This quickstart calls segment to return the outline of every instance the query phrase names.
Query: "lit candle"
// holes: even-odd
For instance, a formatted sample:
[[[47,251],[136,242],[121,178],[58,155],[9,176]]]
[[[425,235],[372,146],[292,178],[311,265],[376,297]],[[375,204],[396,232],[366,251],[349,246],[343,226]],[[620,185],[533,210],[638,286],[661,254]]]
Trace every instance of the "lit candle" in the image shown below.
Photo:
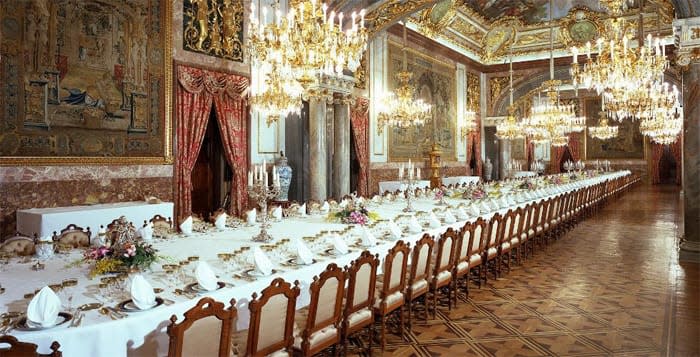
[[[650,51],[652,48],[652,38],[651,34],[648,34],[647,37],[648,47]]]
[[[312,19],[315,18],[316,10],[316,0],[311,0],[312,6]]]
[[[360,12],[361,22],[360,27],[364,29],[365,12],[366,14],[365,9],[362,9]]]
[[[615,61],[614,60],[615,58],[614,55],[614,42],[612,39],[610,42],[610,52],[611,60]]]
[[[326,24],[327,20],[326,18],[327,10],[328,7],[326,3],[323,3],[322,7],[323,15],[323,23]]]
[[[586,44],[587,52],[587,57],[589,61],[591,58],[591,43],[589,40]]]
[[[573,57],[573,63],[578,63],[577,57],[578,55],[578,51],[577,47],[572,47]]]
[[[421,172],[420,168],[415,169],[417,170],[416,179],[419,180],[420,180],[421,176]]]
[[[341,11],[338,16],[339,20],[339,29],[342,31],[343,26],[342,23],[344,15]]]
[[[266,21],[267,13],[267,8],[263,6],[262,10],[263,14],[263,25],[266,24],[267,24],[267,19]]]
[[[304,21],[304,2],[303,2],[301,3],[300,4],[300,18],[302,24]]]
[[[331,28],[334,24],[334,20],[336,15],[335,11],[331,11],[328,23],[329,28]]]
[[[627,53],[628,45],[628,39],[625,35],[623,38],[623,56]]]
[[[663,39],[661,40],[662,56],[666,57],[665,56],[665,39]]]
[[[253,175],[251,171],[250,170],[248,171],[247,180],[248,186],[252,186],[253,184]]]
[[[355,11],[353,11],[351,15],[352,27],[356,26],[355,25],[356,17],[357,16]]]

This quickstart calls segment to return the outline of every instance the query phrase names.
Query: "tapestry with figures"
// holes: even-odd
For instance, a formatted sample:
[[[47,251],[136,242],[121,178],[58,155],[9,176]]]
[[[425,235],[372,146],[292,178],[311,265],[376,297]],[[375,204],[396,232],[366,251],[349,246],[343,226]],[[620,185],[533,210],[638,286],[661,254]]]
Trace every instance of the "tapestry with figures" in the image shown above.
[[[443,160],[455,160],[456,102],[456,71],[453,65],[426,56],[408,49],[407,56],[408,71],[413,73],[411,84],[416,88],[416,97],[431,105],[431,118],[421,126],[405,128],[389,128],[389,160],[399,161],[420,157],[427,158],[433,143],[437,143],[441,149]],[[390,42],[389,51],[389,73],[396,73],[402,69],[402,51],[400,46]],[[390,76],[388,90],[394,90],[398,85],[398,81],[394,76]]]
[[[113,158],[130,157],[156,161],[168,161],[170,140],[165,106],[166,96],[166,80],[169,76],[170,47],[166,40],[172,14],[168,2],[161,0],[28,0],[1,2],[1,64],[0,161],[7,162],[8,158],[29,158],[57,162],[57,158],[88,157],[100,158],[106,162]]]

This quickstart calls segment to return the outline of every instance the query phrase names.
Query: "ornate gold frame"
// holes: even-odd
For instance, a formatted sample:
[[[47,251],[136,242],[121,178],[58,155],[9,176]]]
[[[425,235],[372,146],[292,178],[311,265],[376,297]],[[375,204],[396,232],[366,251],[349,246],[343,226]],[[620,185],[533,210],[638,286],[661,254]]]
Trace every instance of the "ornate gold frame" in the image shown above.
[[[172,0],[162,0],[162,5],[164,12],[163,24],[164,32],[163,45],[164,55],[164,98],[159,108],[164,114],[163,134],[163,156],[143,157],[106,157],[84,156],[61,156],[51,157],[47,156],[37,157],[22,157],[10,156],[0,157],[0,166],[21,166],[44,165],[106,165],[110,164],[117,165],[140,164],[174,164],[172,129],[172,95],[173,91],[172,52],[172,19],[173,15]]]
[[[586,45],[584,41],[583,43],[574,40],[570,33],[572,26],[582,21],[587,21],[591,23],[595,26],[598,36],[602,28],[599,14],[583,6],[577,6],[570,9],[567,15],[559,21],[560,26],[559,37],[560,40],[565,47],[578,46]],[[585,19],[580,20],[576,19],[576,14],[580,11],[585,14]]]

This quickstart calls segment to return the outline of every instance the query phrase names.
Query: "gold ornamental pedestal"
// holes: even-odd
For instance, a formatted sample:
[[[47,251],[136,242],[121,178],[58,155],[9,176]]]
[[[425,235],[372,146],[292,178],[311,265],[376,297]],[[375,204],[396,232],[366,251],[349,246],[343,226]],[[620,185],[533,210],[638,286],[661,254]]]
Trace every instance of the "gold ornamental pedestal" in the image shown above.
[[[430,154],[430,166],[431,170],[430,185],[431,188],[438,188],[442,186],[442,181],[440,172],[441,156],[442,153],[439,148],[437,144],[433,143]]]

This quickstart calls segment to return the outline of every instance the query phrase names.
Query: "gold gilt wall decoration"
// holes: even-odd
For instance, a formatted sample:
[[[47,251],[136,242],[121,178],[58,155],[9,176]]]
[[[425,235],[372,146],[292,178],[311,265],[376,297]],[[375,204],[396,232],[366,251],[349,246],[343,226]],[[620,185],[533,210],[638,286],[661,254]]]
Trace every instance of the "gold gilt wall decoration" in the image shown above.
[[[421,52],[409,49],[407,55],[408,71],[413,72],[412,83],[416,89],[416,96],[432,106],[431,111],[431,118],[426,120],[422,126],[403,128],[394,127],[389,130],[388,143],[389,160],[400,161],[418,157],[427,157],[433,143],[437,143],[441,149],[444,159],[454,160],[455,156],[456,108],[457,95],[456,90],[456,71],[454,65],[425,55]],[[400,46],[390,41],[389,46],[389,73],[396,73],[402,66],[402,52]],[[398,82],[394,75],[389,80],[389,90],[396,89]]]
[[[3,25],[0,46],[3,50],[0,71],[0,165],[167,163],[172,163],[170,112],[171,102],[171,33],[172,9],[170,0],[24,0],[26,1],[0,1],[0,21]]]
[[[382,3],[371,11],[366,14],[365,19],[367,26],[369,39],[371,40],[373,36],[407,15],[409,15],[428,7],[434,3],[434,1],[428,0],[390,0]]]
[[[489,61],[506,54],[507,50],[515,40],[516,32],[516,28],[520,28],[521,26],[519,19],[512,17],[503,17],[493,23],[491,29],[486,34],[482,40],[482,45],[484,53],[484,60]]]
[[[451,23],[450,27],[462,35],[466,37],[471,39],[477,43],[482,39],[483,33],[479,29],[462,18],[458,17]]]
[[[549,32],[547,31],[534,32],[535,31],[527,33],[522,33],[517,36],[516,46],[526,46],[537,45],[541,44],[545,42],[549,42]]]
[[[217,57],[242,62],[243,60],[243,22],[244,12],[242,0],[183,0],[183,43],[184,49]]]
[[[438,2],[430,8],[422,12],[419,22],[422,32],[433,37],[441,33],[454,19],[457,13],[455,6],[455,0],[443,0]]]
[[[467,108],[477,113],[477,116],[480,112],[480,82],[479,75],[473,73],[467,72],[467,98],[466,102],[467,104]]]
[[[510,77],[504,76],[500,77],[493,77],[489,78],[489,107],[493,107],[497,103],[499,96],[508,88],[509,78]]]

